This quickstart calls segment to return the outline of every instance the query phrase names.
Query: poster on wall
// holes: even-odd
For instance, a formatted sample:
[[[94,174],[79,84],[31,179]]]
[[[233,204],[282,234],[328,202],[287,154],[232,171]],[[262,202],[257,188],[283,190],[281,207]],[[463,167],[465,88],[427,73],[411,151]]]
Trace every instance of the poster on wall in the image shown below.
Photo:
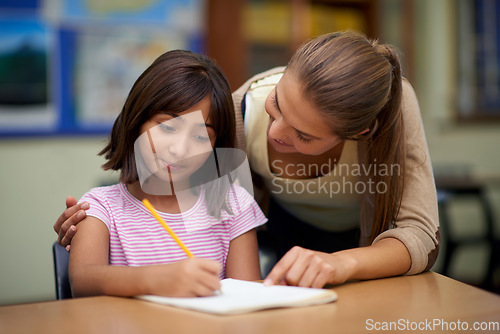
[[[4,17],[0,21],[0,133],[15,133],[29,131],[35,131],[39,132],[52,131],[57,121],[57,113],[51,101],[51,91],[49,62],[52,48],[52,34],[43,24],[36,20],[26,19],[8,19]]]
[[[75,99],[74,104],[76,121],[82,129],[95,129],[99,127],[110,127],[121,110],[128,94],[133,84],[143,71],[159,56],[168,50],[187,48],[186,40],[178,35],[168,35],[163,30],[142,28],[110,28],[105,30],[97,30],[87,31],[76,35],[74,67],[66,69],[70,86],[74,85]]]
[[[142,23],[152,25],[164,25],[186,33],[198,32],[202,24],[203,12],[203,0],[197,0],[105,0],[57,0],[62,1],[60,5],[60,11],[63,19],[73,22],[113,23],[113,24],[126,22],[135,24]]]
[[[202,8],[200,0],[147,0],[143,1],[121,0],[102,1],[94,0],[59,0],[57,7],[52,7],[53,13],[58,13],[54,19],[62,26],[60,38],[62,64],[60,73],[62,94],[60,104],[63,111],[67,111],[63,117],[64,128],[88,133],[109,131],[114,121],[119,113],[134,82],[145,69],[161,54],[171,49],[188,49],[199,52],[195,42],[199,38],[201,27]]]
[[[203,24],[203,0],[146,0],[142,1],[124,0],[0,0],[0,136],[108,134],[116,117],[121,110],[127,95],[138,76],[161,54],[171,49],[185,49],[202,52]]]

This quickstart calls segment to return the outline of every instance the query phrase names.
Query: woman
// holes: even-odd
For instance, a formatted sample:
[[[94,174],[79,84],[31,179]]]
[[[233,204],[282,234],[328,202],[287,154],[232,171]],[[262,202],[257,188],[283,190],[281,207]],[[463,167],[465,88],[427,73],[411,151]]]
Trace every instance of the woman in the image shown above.
[[[286,68],[275,69],[253,77],[233,94],[236,111],[238,142],[246,151],[258,185],[262,182],[270,199],[268,214],[268,228],[283,255],[265,279],[266,284],[286,283],[292,285],[320,287],[353,279],[370,279],[405,274],[416,274],[431,268],[438,254],[439,234],[436,192],[417,101],[411,85],[402,78],[401,67],[396,53],[390,46],[378,44],[357,33],[343,32],[317,37],[297,50]],[[75,224],[85,216],[85,206],[72,206],[76,202],[70,197],[66,200],[68,208],[53,226],[59,234],[59,243],[66,246],[76,230]]]

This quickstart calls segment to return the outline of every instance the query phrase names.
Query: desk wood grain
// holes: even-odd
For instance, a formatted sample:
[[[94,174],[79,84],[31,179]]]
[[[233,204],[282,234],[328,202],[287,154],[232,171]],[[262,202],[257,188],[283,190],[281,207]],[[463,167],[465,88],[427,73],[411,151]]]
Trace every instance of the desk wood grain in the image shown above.
[[[37,303],[5,306],[0,307],[0,333],[63,333],[75,334],[118,333],[122,334],[135,333],[187,333],[206,334],[235,333],[239,334],[294,333],[318,334],[333,333],[385,333],[394,331],[369,330],[368,326],[381,326],[385,323],[396,322],[414,325],[437,320],[454,325],[459,321],[471,326],[476,322],[489,322],[491,326],[498,325],[500,320],[500,296],[476,288],[432,272],[418,275],[348,283],[333,288],[339,296],[338,302],[316,306],[262,311],[239,315],[225,316],[213,315],[166,306],[133,299],[104,296]],[[478,333],[499,333],[500,329],[494,329],[474,331]],[[440,327],[435,332],[444,333],[459,332],[456,330],[444,330]],[[426,330],[405,331],[409,333],[433,332]]]

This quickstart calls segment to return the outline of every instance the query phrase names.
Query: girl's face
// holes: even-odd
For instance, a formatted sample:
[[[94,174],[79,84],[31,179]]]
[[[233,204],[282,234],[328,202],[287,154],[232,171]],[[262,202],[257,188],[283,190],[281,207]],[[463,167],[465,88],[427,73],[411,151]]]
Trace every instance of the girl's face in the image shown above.
[[[318,111],[316,107],[303,97],[301,86],[293,74],[287,70],[277,85],[267,98],[265,104],[265,109],[269,116],[269,123],[267,131],[268,142],[275,151],[282,153],[298,153],[306,155],[320,155],[332,149],[342,141],[339,137],[333,134],[331,128],[326,121],[324,116]]]
[[[138,147],[147,170],[163,180],[176,183],[189,181],[189,177],[202,166],[210,155],[216,140],[215,132],[209,119],[209,113],[211,105],[211,101],[208,96],[184,112],[174,114],[167,111],[157,114],[141,126],[140,130],[141,134],[138,140]]]

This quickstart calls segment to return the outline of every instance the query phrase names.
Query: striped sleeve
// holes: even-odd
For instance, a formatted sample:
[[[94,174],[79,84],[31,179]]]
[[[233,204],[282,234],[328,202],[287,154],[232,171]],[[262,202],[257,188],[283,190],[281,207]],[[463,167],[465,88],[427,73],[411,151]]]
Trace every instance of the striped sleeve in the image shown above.
[[[229,230],[230,239],[232,240],[248,231],[266,223],[267,219],[253,197],[243,188],[238,186],[234,186],[228,195],[230,205],[233,210],[234,215],[231,216]]]
[[[87,216],[95,217],[105,223],[109,230],[111,230],[112,221],[110,215],[110,209],[105,198],[101,193],[100,188],[93,188],[88,192],[83,195],[78,203],[84,202],[88,202],[90,207],[86,212]]]

